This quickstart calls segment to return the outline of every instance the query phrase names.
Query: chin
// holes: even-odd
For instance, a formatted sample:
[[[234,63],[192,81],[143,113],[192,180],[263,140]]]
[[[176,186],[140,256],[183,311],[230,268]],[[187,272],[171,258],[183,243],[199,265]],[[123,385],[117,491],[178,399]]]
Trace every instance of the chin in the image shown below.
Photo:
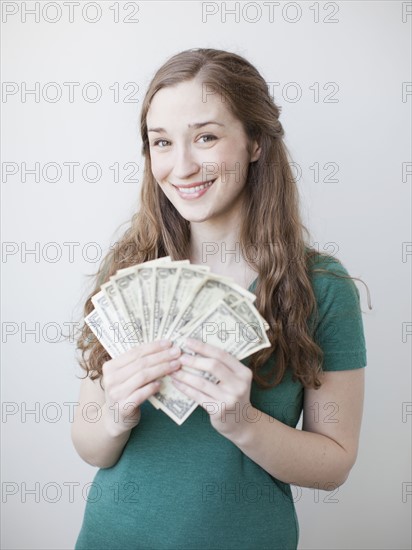
[[[213,205],[209,204],[210,205],[202,204],[204,205],[194,204],[182,204],[183,201],[176,200],[176,198],[168,193],[164,193],[168,200],[181,217],[188,222],[199,223],[205,222],[211,219],[211,217],[216,215],[216,212],[214,210]]]
[[[185,215],[181,214],[182,216],[187,222],[192,223],[202,223],[207,221],[211,218],[207,216],[205,217],[190,215]]]
[[[184,219],[190,223],[201,223],[210,220],[212,214],[208,213],[190,212],[183,210],[176,209],[179,213]]]

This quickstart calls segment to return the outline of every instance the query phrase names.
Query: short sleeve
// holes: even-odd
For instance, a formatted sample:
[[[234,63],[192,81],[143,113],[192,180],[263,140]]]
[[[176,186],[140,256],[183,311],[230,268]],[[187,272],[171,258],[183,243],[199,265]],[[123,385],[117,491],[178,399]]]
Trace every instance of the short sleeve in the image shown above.
[[[342,278],[341,275],[348,277],[348,272],[337,259],[329,259],[315,266],[324,269],[328,272],[315,272],[311,274],[313,287],[317,303],[318,312],[314,322],[314,340],[321,348],[324,354],[322,367],[323,371],[336,371],[357,369],[365,367],[367,363],[366,347],[359,292],[353,280],[348,278]]]

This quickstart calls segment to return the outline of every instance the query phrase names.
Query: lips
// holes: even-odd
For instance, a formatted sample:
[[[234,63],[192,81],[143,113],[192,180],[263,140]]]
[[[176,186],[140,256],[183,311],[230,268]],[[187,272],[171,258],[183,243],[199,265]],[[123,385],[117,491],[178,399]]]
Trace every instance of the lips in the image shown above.
[[[209,188],[216,181],[215,179],[202,183],[196,183],[185,186],[181,186],[173,185],[179,192],[185,195],[194,195]]]

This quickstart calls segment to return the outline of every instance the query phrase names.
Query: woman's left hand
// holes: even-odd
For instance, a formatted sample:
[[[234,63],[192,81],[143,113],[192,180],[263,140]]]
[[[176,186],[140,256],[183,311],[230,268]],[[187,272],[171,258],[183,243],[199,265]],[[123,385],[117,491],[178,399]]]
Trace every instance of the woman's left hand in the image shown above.
[[[213,427],[221,434],[234,442],[239,439],[248,422],[253,421],[253,408],[250,402],[251,385],[253,376],[251,369],[243,364],[232,355],[219,348],[194,339],[187,339],[186,346],[199,355],[194,356],[186,354],[182,354],[179,359],[182,366],[192,367],[211,374],[219,381],[216,383],[196,374],[180,369],[171,375],[173,382],[180,391],[195,401],[208,412]]]

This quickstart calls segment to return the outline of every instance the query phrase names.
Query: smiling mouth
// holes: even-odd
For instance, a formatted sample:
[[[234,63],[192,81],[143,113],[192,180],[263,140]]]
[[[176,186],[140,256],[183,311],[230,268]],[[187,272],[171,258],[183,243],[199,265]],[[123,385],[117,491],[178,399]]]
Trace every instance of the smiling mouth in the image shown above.
[[[211,180],[207,182],[202,184],[189,187],[182,187],[174,185],[172,185],[182,193],[188,195],[197,193],[211,186],[217,180]]]

